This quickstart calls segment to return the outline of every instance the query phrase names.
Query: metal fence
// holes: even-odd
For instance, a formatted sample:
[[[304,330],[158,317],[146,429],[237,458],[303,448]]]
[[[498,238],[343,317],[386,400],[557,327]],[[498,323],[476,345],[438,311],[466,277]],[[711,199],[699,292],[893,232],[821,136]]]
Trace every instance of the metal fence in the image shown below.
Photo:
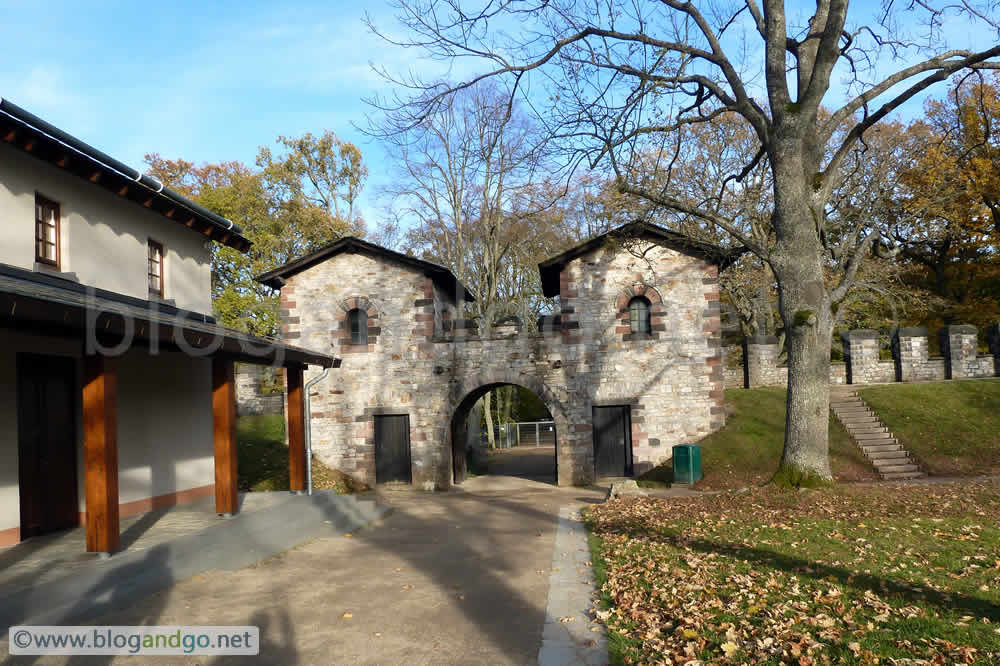
[[[496,448],[513,448],[518,446],[533,447],[555,446],[556,441],[555,432],[555,424],[551,421],[538,421],[534,422],[521,422],[498,425],[494,426]]]

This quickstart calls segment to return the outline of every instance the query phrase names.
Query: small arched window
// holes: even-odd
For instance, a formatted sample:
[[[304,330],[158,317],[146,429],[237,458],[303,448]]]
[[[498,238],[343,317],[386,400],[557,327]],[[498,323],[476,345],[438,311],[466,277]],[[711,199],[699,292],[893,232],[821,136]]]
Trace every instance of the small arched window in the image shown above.
[[[351,337],[351,343],[354,345],[368,345],[368,340],[367,322],[368,316],[366,311],[359,308],[349,310],[348,315]]]
[[[628,307],[631,330],[632,334],[645,334],[647,335],[651,333],[650,316],[650,301],[644,297],[640,296],[636,296],[630,300]]]

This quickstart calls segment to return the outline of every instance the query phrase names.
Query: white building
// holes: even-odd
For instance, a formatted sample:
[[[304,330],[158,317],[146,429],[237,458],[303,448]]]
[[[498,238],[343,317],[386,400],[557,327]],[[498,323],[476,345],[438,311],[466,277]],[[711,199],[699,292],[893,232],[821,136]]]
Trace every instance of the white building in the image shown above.
[[[215,494],[219,514],[237,510],[233,361],[285,365],[289,384],[290,465],[293,491],[302,489],[305,477],[302,419],[302,372],[306,365],[332,366],[334,358],[219,327],[211,315],[211,245],[218,242],[245,252],[251,245],[238,227],[5,100],[0,100],[0,546],[82,524],[87,526],[87,551],[107,553],[119,549],[119,517]]]

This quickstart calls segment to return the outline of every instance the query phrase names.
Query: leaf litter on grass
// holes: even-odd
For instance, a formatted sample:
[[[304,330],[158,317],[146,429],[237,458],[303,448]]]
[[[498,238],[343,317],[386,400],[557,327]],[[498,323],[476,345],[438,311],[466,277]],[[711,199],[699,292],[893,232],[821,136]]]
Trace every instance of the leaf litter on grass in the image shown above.
[[[771,488],[691,498],[626,498],[590,508],[587,522],[597,538],[605,576],[602,593],[611,604],[608,609],[595,608],[595,617],[610,629],[624,663],[715,663],[1000,664],[1000,529],[1000,483],[907,486],[847,487],[821,491],[783,491]]]

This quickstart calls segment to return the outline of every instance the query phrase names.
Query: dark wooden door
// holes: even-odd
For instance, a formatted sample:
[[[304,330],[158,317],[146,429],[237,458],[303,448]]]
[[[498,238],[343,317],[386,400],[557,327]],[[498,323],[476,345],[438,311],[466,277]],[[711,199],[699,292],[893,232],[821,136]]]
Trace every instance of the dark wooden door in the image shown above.
[[[593,408],[595,469],[597,477],[609,477],[628,476],[632,474],[632,453],[630,411],[630,406],[607,406]]]
[[[79,525],[77,485],[75,408],[78,391],[76,379],[76,362],[73,358],[27,354],[17,354],[19,479],[21,538],[27,538]]]
[[[411,465],[408,415],[381,415],[375,416],[374,426],[375,444],[376,483],[397,482],[411,483]]]

